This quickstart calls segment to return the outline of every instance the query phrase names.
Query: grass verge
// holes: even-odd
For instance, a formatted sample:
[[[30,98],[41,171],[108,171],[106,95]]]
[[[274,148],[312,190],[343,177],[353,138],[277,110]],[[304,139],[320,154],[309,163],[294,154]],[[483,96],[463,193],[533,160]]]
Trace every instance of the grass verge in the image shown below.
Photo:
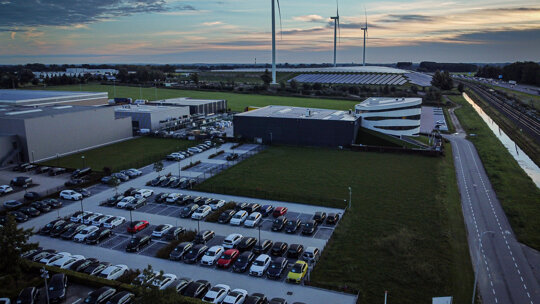
[[[457,303],[466,302],[470,297],[473,278],[451,152],[443,158],[432,158],[419,156],[352,152],[317,148],[283,147],[274,146],[256,155],[197,186],[199,190],[290,201],[343,208],[348,197],[348,185],[352,188],[352,209],[347,211],[326,247],[321,260],[312,274],[312,285],[339,290],[359,292],[359,303],[375,303],[381,300],[385,290],[389,290],[392,298],[400,299],[400,303],[428,303],[432,296],[453,295]]]
[[[467,101],[461,96],[453,96],[451,100],[463,106],[454,111],[467,134],[476,133],[475,137],[468,137],[475,146],[483,163],[490,181],[519,241],[540,251],[540,220],[540,205],[539,201],[540,191],[486,124]]]

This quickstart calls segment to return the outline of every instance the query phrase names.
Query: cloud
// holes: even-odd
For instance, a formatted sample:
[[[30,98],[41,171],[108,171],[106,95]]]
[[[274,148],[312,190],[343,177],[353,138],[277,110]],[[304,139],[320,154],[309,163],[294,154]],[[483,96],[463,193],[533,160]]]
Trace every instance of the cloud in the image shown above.
[[[281,32],[284,35],[290,35],[301,34],[312,33],[324,31],[327,29],[321,27],[317,27],[315,28],[303,29],[299,29],[285,30]]]
[[[212,26],[224,24],[220,21],[215,21],[213,22],[203,22],[202,25],[207,26]]]
[[[325,18],[319,15],[313,14],[312,15],[308,15],[300,16],[293,17],[293,20],[297,21],[308,22],[327,22],[328,18]]]
[[[428,22],[433,21],[433,18],[429,16],[417,14],[390,14],[378,21],[385,22],[413,22],[417,21],[422,22]]]
[[[142,13],[151,13],[173,11],[191,11],[196,9],[193,6],[184,4],[175,6],[169,6],[166,0],[58,0],[52,1],[36,0],[12,1],[11,2],[5,1],[0,3],[0,27],[31,26],[65,26],[85,24],[108,19]]]

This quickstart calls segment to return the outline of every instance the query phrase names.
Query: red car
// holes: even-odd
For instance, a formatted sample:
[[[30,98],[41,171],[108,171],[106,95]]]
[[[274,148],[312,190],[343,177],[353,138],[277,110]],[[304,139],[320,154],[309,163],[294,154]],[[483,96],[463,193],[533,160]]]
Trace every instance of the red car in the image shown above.
[[[221,256],[218,260],[217,262],[217,266],[223,268],[229,268],[229,266],[235,262],[239,255],[239,250],[235,249],[227,249]]]
[[[273,212],[273,217],[277,218],[277,217],[285,215],[287,213],[288,209],[287,207],[276,207]]]
[[[127,232],[130,233],[136,233],[144,229],[149,226],[149,222],[144,220],[140,220],[142,221],[137,221],[131,222],[127,229]]]

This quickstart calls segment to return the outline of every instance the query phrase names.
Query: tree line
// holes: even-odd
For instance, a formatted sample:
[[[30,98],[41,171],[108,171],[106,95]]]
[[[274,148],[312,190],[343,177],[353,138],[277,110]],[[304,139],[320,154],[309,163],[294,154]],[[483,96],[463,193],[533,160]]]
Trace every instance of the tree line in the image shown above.
[[[494,79],[499,79],[502,75],[502,79],[506,81],[513,80],[519,83],[540,86],[540,65],[535,62],[517,62],[501,67],[488,65],[481,67],[476,74],[477,77],[489,78]]]

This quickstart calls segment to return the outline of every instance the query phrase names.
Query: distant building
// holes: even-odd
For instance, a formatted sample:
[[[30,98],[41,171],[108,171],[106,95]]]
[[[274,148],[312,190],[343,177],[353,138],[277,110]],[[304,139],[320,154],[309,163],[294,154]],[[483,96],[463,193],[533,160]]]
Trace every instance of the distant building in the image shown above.
[[[400,136],[418,136],[420,132],[421,106],[422,98],[399,98],[377,97],[373,97],[367,99],[363,102],[355,106],[355,115],[362,119],[362,127],[389,135]]]
[[[0,90],[0,105],[40,106],[45,106],[58,104],[71,105],[106,105],[108,102],[108,92],[82,92],[35,90]]]
[[[179,123],[190,117],[190,111],[188,106],[180,107],[158,106],[136,105],[123,105],[115,108],[115,114],[116,118],[131,117],[133,130],[136,131],[141,129],[158,130],[167,127],[173,126],[177,123]]]
[[[348,146],[354,143],[360,126],[360,120],[351,113],[344,111],[283,106],[268,106],[258,109],[233,115],[234,136],[263,143],[275,143],[296,145],[317,146]]]
[[[208,100],[185,98],[172,98],[174,99],[169,99],[153,101],[149,102],[149,104],[157,105],[170,106],[178,106],[182,107],[185,106],[189,106],[191,116],[192,115],[201,114],[206,115],[227,112],[227,100]]]

